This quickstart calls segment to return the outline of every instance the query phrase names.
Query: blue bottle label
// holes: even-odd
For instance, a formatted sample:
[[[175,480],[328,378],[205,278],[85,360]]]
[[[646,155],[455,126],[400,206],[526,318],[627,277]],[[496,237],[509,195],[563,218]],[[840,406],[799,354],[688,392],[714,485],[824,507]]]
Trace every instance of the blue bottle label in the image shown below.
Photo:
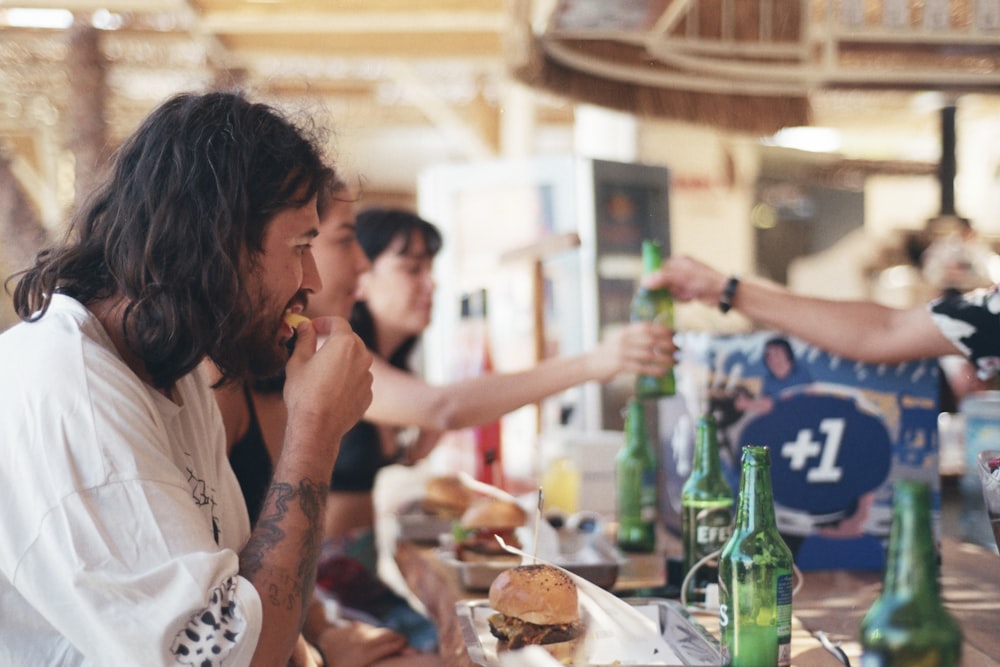
[[[777,603],[777,615],[778,667],[788,667],[791,663],[791,642],[792,608],[793,579],[791,573],[787,572],[778,576],[777,581],[776,599]]]

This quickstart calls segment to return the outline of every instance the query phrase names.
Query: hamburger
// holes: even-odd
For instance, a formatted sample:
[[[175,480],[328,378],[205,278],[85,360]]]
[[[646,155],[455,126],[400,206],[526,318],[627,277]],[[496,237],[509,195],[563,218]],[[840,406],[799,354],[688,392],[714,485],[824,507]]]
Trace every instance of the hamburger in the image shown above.
[[[455,476],[438,476],[428,479],[425,485],[425,494],[421,504],[425,512],[451,521],[460,518],[474,500],[474,493]]]
[[[506,544],[519,548],[521,545],[515,534],[516,528],[523,526],[527,520],[527,513],[516,503],[492,497],[485,497],[474,501],[462,515],[455,530],[456,544],[456,558],[461,561],[505,561],[515,565],[520,562],[520,556],[505,551],[495,537],[500,536]]]
[[[495,611],[487,619],[491,633],[498,639],[497,650],[501,651],[521,648],[530,645],[539,645],[561,662],[571,663],[576,650],[584,635],[585,629],[580,616],[576,584],[566,572],[550,565],[532,564],[514,567],[504,571],[493,582],[489,591],[489,605]]]

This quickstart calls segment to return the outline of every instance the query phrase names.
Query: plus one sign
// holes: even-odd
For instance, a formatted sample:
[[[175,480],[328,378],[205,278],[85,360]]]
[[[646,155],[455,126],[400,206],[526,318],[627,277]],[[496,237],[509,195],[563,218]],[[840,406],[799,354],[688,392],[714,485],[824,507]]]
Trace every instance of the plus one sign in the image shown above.
[[[798,431],[795,442],[787,442],[783,444],[781,451],[781,455],[789,460],[789,468],[792,470],[802,470],[806,465],[808,459],[821,454],[823,444],[812,439],[810,429],[802,429]]]

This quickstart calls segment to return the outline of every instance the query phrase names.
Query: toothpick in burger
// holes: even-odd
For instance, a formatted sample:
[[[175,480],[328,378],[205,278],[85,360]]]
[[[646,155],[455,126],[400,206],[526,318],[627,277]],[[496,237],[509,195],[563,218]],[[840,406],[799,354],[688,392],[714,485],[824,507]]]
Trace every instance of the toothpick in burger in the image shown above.
[[[530,645],[539,645],[561,662],[572,663],[574,655],[584,636],[585,627],[580,618],[577,586],[570,576],[558,568],[542,563],[514,567],[500,573],[491,586],[489,592],[489,605],[496,612],[488,617],[489,630],[498,640],[497,651],[518,649]]]

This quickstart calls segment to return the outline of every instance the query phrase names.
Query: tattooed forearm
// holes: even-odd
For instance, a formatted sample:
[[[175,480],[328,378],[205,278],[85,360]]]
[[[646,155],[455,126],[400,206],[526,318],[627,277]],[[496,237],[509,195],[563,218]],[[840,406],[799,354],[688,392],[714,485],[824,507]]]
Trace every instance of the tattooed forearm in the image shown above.
[[[310,598],[314,583],[321,539],[322,519],[328,488],[326,484],[305,479],[296,486],[285,482],[273,482],[264,501],[261,515],[250,539],[240,555],[241,573],[252,579],[266,569],[268,583],[268,597],[272,604],[284,607],[290,606],[294,597],[298,596],[304,609]],[[267,556],[275,547],[286,540],[286,523],[289,519],[289,513],[298,505],[305,526],[296,556],[294,571],[271,567],[266,564]]]
[[[299,562],[298,578],[302,583],[303,597],[302,595],[303,614],[308,604],[314,587],[323,529],[323,515],[329,490],[328,483],[318,483],[308,480],[303,480],[299,486],[299,505],[308,522],[309,528],[304,535],[301,550],[302,557]]]
[[[244,574],[251,577],[262,569],[265,554],[284,539],[285,535],[281,525],[287,514],[288,500],[294,497],[294,488],[291,484],[280,482],[274,482],[270,487],[264,501],[260,517],[246,546],[241,553],[240,562],[241,569]]]

